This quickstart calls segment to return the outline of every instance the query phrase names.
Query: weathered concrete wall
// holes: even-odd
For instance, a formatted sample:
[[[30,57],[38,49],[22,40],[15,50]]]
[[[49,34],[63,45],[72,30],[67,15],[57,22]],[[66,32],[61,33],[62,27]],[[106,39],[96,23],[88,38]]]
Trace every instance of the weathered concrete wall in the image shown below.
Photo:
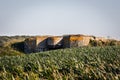
[[[47,50],[47,42],[48,36],[37,36],[36,39],[36,47],[35,51],[38,52]]]
[[[64,36],[63,39],[64,48],[68,47],[66,48],[73,47],[77,47],[84,46],[88,46],[91,38],[92,41],[94,38],[93,36],[79,35],[66,35],[68,36]]]
[[[64,36],[63,37],[63,48],[70,48],[70,35],[66,35]]]
[[[79,47],[83,45],[83,35],[70,35],[70,47]]]
[[[32,38],[29,38],[24,41],[24,49],[25,53],[30,53],[35,52],[36,44],[36,40],[33,36]]]
[[[90,41],[90,40],[94,40],[94,37],[90,36],[83,36],[83,40],[82,45],[84,46],[88,46]]]
[[[61,36],[51,36],[53,37],[49,37],[48,40],[48,45],[53,45],[62,44],[62,41],[63,37]]]
[[[78,47],[83,45],[83,35],[65,35],[67,36],[63,36],[63,44],[64,48],[74,47]]]
[[[65,48],[76,47],[85,46],[89,45],[90,39],[93,40],[95,38],[93,36],[79,35],[65,35],[67,36],[63,36],[63,47]]]
[[[58,48],[62,47],[63,44],[62,43],[63,37],[61,36],[51,36],[53,37],[49,37],[47,41],[47,44],[49,48]]]

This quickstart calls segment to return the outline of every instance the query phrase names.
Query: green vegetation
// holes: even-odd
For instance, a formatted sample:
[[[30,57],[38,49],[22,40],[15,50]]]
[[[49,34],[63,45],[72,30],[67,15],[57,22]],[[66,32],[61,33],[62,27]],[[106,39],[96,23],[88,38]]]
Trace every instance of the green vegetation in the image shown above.
[[[4,47],[9,46],[12,44],[14,44],[14,43],[23,41],[27,38],[31,36],[0,36],[0,47]]]
[[[24,45],[23,41],[27,38],[31,36],[10,36],[12,37],[6,36],[0,36],[0,56],[6,56],[4,55],[11,56],[22,55],[24,52]]]
[[[120,41],[112,40],[108,40],[107,42],[91,40],[90,42],[90,46],[88,47],[72,48],[66,49],[62,49],[44,52],[37,53],[31,54],[24,54],[24,42],[22,41],[31,36],[14,36],[10,37],[6,36],[0,36],[0,80],[37,80],[42,79],[47,80],[45,79],[52,80],[67,80],[92,79],[90,80],[96,79],[100,79],[107,80],[105,79],[119,80],[120,78],[120,45]],[[92,46],[97,46],[95,47],[90,47]]]
[[[8,47],[0,47],[0,56],[2,57],[3,56],[7,56],[5,55],[10,56],[22,55],[23,53],[13,49],[14,48]]]
[[[100,40],[99,41],[95,40],[90,40],[89,45],[90,46],[116,46],[120,45],[120,41],[114,40],[111,39],[111,40],[104,41]]]
[[[120,46],[107,46],[105,47],[84,47],[76,48],[62,49],[44,52],[36,53],[32,54],[28,54],[19,56],[8,56],[0,57],[0,80],[41,80],[64,80],[81,80],[79,79],[89,80],[87,79],[94,80],[99,79],[104,80],[108,79],[109,80],[120,80]]]

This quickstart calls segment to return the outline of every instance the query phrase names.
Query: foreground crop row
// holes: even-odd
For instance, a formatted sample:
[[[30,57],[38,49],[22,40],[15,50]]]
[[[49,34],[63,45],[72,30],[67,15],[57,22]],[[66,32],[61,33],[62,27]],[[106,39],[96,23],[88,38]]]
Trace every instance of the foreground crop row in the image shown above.
[[[64,49],[56,50],[45,52],[30,54],[19,56],[7,57],[1,57],[0,60],[0,79],[5,80],[15,80],[13,79],[20,80],[36,80],[40,79],[59,80],[66,80],[71,79],[69,80],[89,79],[93,80],[94,79],[102,79],[107,80],[105,79],[119,80],[120,78],[120,46],[109,46],[107,47],[84,47],[78,48]]]

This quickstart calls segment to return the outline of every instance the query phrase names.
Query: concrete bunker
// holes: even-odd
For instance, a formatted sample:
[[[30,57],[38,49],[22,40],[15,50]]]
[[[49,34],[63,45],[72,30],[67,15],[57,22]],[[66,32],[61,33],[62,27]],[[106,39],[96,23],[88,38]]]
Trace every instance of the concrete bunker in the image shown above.
[[[93,36],[89,36],[83,35],[77,34],[79,35],[71,35],[57,36],[39,36],[33,37],[26,39],[24,43],[24,47],[25,53],[39,52],[44,51],[56,49],[66,48],[75,47],[88,46],[91,39],[95,39],[94,38]]]

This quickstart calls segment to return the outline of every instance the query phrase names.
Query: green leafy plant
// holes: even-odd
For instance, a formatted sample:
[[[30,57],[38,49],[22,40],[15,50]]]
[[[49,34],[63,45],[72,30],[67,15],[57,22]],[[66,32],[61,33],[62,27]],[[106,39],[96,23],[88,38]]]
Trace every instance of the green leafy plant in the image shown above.
[[[44,52],[36,53],[32,54],[28,54],[19,56],[8,56],[0,57],[0,79],[5,80],[14,80],[12,79],[21,80],[30,80],[30,79],[34,80],[43,79],[54,80],[59,80],[78,79],[89,79],[93,80],[98,79],[104,79],[102,80],[108,79],[119,80],[120,78],[120,46],[109,46],[103,47],[103,46],[101,47],[85,47],[75,48],[63,49],[55,50]]]

